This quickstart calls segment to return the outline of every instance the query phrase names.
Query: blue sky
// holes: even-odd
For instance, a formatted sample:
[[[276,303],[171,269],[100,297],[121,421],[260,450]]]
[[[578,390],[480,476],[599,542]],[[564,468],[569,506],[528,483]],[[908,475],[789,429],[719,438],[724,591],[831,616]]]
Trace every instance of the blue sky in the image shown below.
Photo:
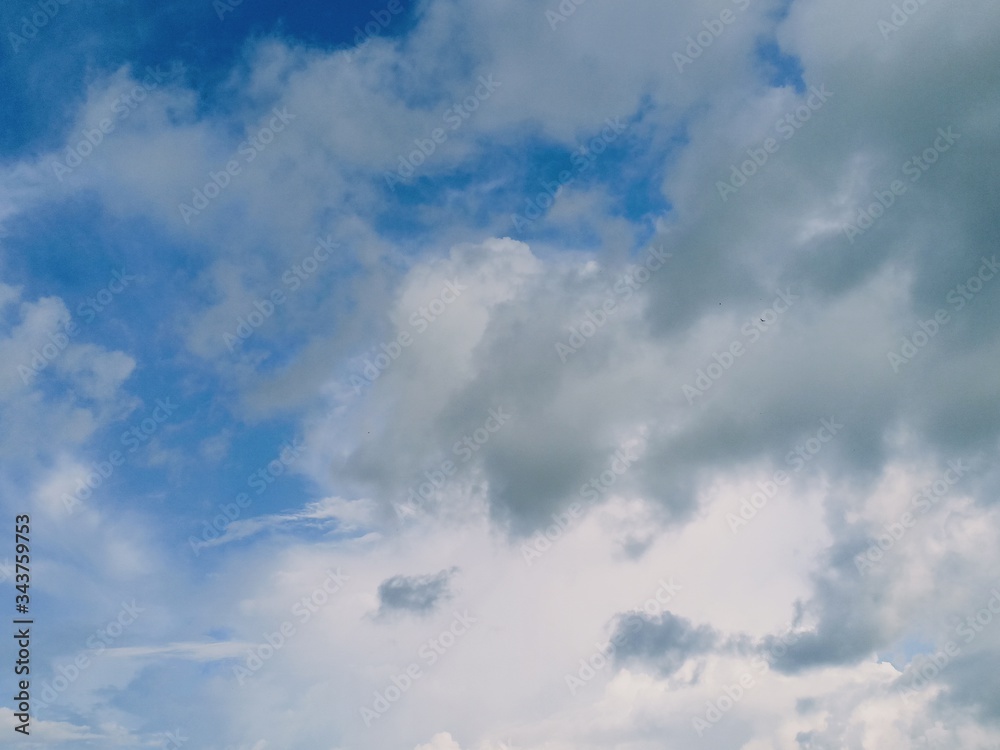
[[[542,750],[619,747],[993,747],[1000,743],[997,470],[997,222],[993,210],[998,10],[984,0],[958,7],[823,0],[714,0],[710,3],[426,0],[353,4],[51,2],[0,8],[0,362],[0,490],[6,518],[31,516],[31,735],[12,700],[0,703],[0,730],[23,748]],[[13,545],[0,552],[0,590],[14,606]]]

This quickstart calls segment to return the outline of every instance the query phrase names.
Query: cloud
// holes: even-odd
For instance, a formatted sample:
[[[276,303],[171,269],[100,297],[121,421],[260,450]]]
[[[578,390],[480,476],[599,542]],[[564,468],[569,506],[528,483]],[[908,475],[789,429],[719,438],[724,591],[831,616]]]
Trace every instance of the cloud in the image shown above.
[[[428,743],[417,745],[414,750],[461,750],[460,746],[455,741],[449,733],[445,732],[434,735]]]
[[[107,649],[106,654],[111,658],[135,659],[161,656],[199,661],[212,661],[230,659],[242,655],[250,644],[233,642],[218,642],[216,643],[174,643],[152,647],[119,647]]]
[[[310,528],[323,530],[327,533],[337,533],[349,534],[362,533],[372,518],[371,504],[365,501],[347,501],[341,498],[326,498],[308,504],[300,511],[282,514],[269,514],[244,519],[236,518],[225,524],[222,532],[212,536],[208,536],[197,542],[197,548],[214,547],[249,538],[267,531],[293,531]]]
[[[379,584],[378,590],[379,604],[379,615],[384,616],[394,612],[426,614],[451,597],[450,584],[458,569],[454,568],[431,575],[415,576],[397,575],[389,578]]]
[[[687,659],[713,650],[719,640],[719,635],[710,627],[704,625],[696,626],[687,620],[665,611],[653,617],[643,614],[635,614],[621,622],[613,639],[621,638],[621,644],[616,652],[616,658],[626,665],[631,660],[647,661],[657,665],[662,674],[668,675],[680,668]]]
[[[1000,657],[1000,631],[985,623],[967,643],[960,626],[987,606],[1000,556],[997,300],[995,178],[999,9],[985,0],[904,10],[857,2],[583,3],[554,23],[558,2],[432,0],[415,5],[356,54],[345,55],[355,21],[377,23],[389,6],[309,12],[309,39],[299,37],[294,7],[279,19],[245,3],[210,31],[196,25],[173,54],[185,61],[121,119],[113,107],[144,81],[143,66],[179,9],[164,6],[133,43],[135,18],[95,16],[83,42],[62,45],[69,5],[0,69],[11,91],[53,91],[43,123],[0,144],[0,418],[0,493],[11,517],[29,511],[43,539],[33,569],[47,590],[38,603],[62,655],[105,637],[118,601],[142,594],[147,613],[50,707],[38,734],[51,747],[161,745],[179,717],[205,747],[256,747],[572,748],[687,746],[699,737],[691,721],[711,715],[708,743],[735,747],[986,747],[999,741],[990,671]],[[64,342],[78,300],[96,296],[90,273],[125,262],[147,281]],[[183,413],[107,477],[101,472],[139,412],[169,391]],[[223,513],[283,441],[302,435],[306,448],[292,471],[236,513]],[[108,116],[115,126],[63,180],[51,170]],[[659,580],[674,573],[683,587],[667,613],[638,614]],[[618,652],[573,694],[564,680],[611,638]],[[319,605],[315,587],[338,565],[351,576],[345,589]],[[452,606],[479,620],[460,640],[447,636]],[[261,672],[237,687],[232,671],[255,649]],[[38,680],[52,682],[69,667],[60,659],[38,660]],[[971,468],[941,493],[933,488],[953,461]],[[369,728],[357,711],[381,699],[392,706]],[[338,245],[310,272],[306,262],[328,237]],[[70,515],[62,498],[101,480]],[[393,189],[385,180],[403,160],[415,173]],[[481,75],[500,83],[488,98],[474,94]],[[623,126],[613,141],[600,135],[616,118]],[[83,80],[67,58],[91,61]],[[899,692],[924,670],[919,690]]]

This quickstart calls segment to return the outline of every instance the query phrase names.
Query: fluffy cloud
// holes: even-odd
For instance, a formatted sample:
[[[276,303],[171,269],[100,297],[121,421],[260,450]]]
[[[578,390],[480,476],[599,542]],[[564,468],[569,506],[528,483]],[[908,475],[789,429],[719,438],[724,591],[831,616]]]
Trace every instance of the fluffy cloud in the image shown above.
[[[997,226],[990,161],[997,151],[996,6],[787,2],[554,4],[422,1],[354,54],[277,32],[240,40],[240,57],[213,69],[115,64],[71,85],[66,108],[30,153],[11,153],[1,169],[0,400],[5,510],[32,513],[39,527],[38,586],[72,616],[38,660],[39,680],[51,684],[81,655],[93,661],[37,719],[38,739],[54,747],[168,745],[178,723],[198,748],[414,746],[415,750],[539,750],[705,744],[739,747],[985,747],[998,742],[995,662],[1000,656],[997,489]],[[74,304],[106,281],[66,280],[127,261],[145,282],[73,336]],[[53,172],[107,118],[114,124],[67,175]],[[136,598],[144,614],[111,639],[121,602]],[[154,405],[167,396],[179,405],[166,420],[153,418]],[[678,590],[665,604],[656,595],[675,578]],[[40,38],[37,66],[56,58]],[[275,447],[303,445],[292,462]]]

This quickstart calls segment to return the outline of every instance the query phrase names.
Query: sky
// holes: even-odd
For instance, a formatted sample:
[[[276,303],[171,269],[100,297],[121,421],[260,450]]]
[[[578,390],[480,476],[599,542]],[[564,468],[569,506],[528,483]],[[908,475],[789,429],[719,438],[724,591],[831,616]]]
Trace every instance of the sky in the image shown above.
[[[708,0],[367,0],[355,2],[13,0],[0,9],[0,494],[7,539],[0,551],[0,606],[10,619],[0,690],[0,746],[34,749],[339,750],[715,750],[997,749],[1000,745],[1000,221],[1000,45],[1000,6],[988,0]]]

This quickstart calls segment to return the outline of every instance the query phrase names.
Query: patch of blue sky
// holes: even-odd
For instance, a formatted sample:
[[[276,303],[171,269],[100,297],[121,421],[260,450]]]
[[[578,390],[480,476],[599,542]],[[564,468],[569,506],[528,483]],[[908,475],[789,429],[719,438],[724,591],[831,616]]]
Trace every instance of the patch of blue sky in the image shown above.
[[[792,87],[799,93],[804,93],[807,87],[803,77],[804,69],[799,58],[785,53],[774,39],[765,38],[758,39],[755,49],[755,61],[762,74],[769,85],[775,87]]]
[[[501,236],[581,250],[600,250],[601,236],[594,226],[585,222],[556,226],[546,220],[556,191],[602,189],[616,198],[605,204],[610,215],[624,218],[642,227],[640,245],[654,235],[653,217],[667,214],[671,206],[662,193],[665,164],[669,164],[669,156],[686,142],[682,134],[654,143],[639,132],[629,132],[639,118],[623,122],[626,129],[610,142],[600,135],[607,123],[582,136],[574,147],[531,133],[520,132],[504,139],[478,141],[472,158],[446,171],[436,171],[432,160],[418,168],[410,179],[384,190],[385,208],[377,223],[379,231],[416,251],[434,236],[440,213],[446,213],[450,221]],[[619,253],[639,252],[638,247],[615,249]]]
[[[777,87],[791,86],[799,93],[803,93],[807,88],[804,79],[804,69],[799,58],[782,50],[773,31],[771,33],[763,35],[757,39],[754,52],[754,61],[761,74],[770,86]],[[783,0],[768,15],[774,29],[787,18],[794,0]]]
[[[387,186],[384,173],[375,178],[384,198],[383,208],[375,218],[375,226],[384,236],[400,243],[400,251],[419,254],[424,243],[431,241],[440,227],[437,217],[440,210],[447,210],[450,222],[483,228],[490,224],[498,202],[503,200],[503,192],[492,176],[484,170],[495,156],[477,151],[474,161],[461,164],[445,171],[430,163],[417,168],[411,178],[394,185],[394,190]]]
[[[767,14],[767,18],[771,20],[774,24],[776,26],[787,18],[795,1],[796,0],[780,0]]]
[[[884,651],[876,653],[878,660],[888,662],[898,670],[903,671],[912,661],[915,657],[934,653],[938,647],[933,642],[920,637],[911,635],[900,640]]]
[[[0,88],[3,92],[5,127],[0,129],[0,159],[19,158],[30,152],[47,151],[62,144],[72,123],[71,115],[82,100],[87,82],[130,63],[137,76],[148,66],[167,66],[178,60],[188,69],[187,84],[198,93],[202,113],[227,105],[223,92],[233,67],[242,60],[249,40],[278,36],[321,48],[353,47],[365,25],[385,38],[405,33],[412,25],[413,1],[401,0],[402,13],[388,13],[388,0],[367,0],[284,3],[273,0],[218,0],[233,7],[223,14],[211,0],[190,0],[162,3],[145,0],[134,2],[90,3],[80,0],[59,6],[59,12],[23,44],[10,38],[11,33],[21,36],[23,17],[37,10],[37,2],[20,0],[0,6]],[[377,24],[372,13],[385,20],[387,12],[392,19],[384,25]]]
[[[5,258],[5,282],[23,285],[26,297],[55,294],[66,297],[75,292],[80,293],[92,286],[106,284],[109,267],[123,262],[123,258],[109,253],[101,238],[105,225],[100,204],[87,194],[77,194],[67,199],[45,203],[20,213],[16,219],[7,223],[8,235],[5,242],[10,251]]]
[[[514,213],[527,220],[529,211],[536,214],[541,209],[543,218],[547,211],[548,198],[561,183],[564,190],[576,191],[603,190],[612,198],[602,203],[610,216],[621,217],[646,228],[647,237],[652,235],[651,216],[668,214],[671,207],[662,192],[665,158],[669,155],[641,137],[626,137],[603,148],[598,138],[584,138],[578,148],[557,150],[549,160],[536,163],[532,176],[523,185],[524,194],[518,198]],[[543,219],[524,223],[520,236],[527,239],[552,237],[552,231]],[[677,143],[669,143],[669,150],[675,148]]]
[[[311,481],[297,470],[302,458],[294,460],[280,469],[281,462],[278,457],[285,442],[292,442],[293,433],[272,429],[262,429],[234,437],[229,458],[214,466],[190,462],[181,476],[173,476],[171,482],[165,485],[163,479],[150,485],[151,492],[169,485],[169,496],[165,498],[163,511],[171,516],[170,529],[164,529],[165,538],[174,544],[190,548],[188,542],[191,535],[200,540],[213,538],[233,520],[243,521],[257,517],[299,511],[306,505],[319,499]]]

